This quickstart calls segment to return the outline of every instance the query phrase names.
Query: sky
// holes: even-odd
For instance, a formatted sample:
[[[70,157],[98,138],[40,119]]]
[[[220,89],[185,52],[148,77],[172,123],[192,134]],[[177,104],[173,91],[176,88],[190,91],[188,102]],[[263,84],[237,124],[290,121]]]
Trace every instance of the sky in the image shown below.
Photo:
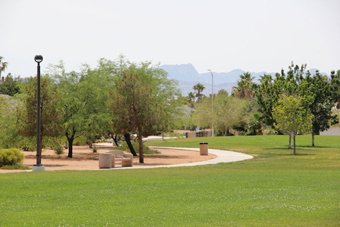
[[[151,61],[155,64],[192,64],[200,74],[210,69],[214,72],[227,72],[236,69],[253,72],[277,72],[288,67],[292,61],[299,65],[307,63],[307,68],[316,68],[323,72],[340,69],[340,0],[183,0],[36,0],[0,0],[0,54],[3,58],[2,62],[8,62],[8,67],[2,76],[10,73],[16,76],[27,77],[36,75],[35,55],[43,55],[44,59],[40,66],[45,73],[49,64],[57,64],[63,59],[67,71],[79,71],[82,63],[88,63],[93,69],[100,58],[115,60],[123,53],[129,61],[136,62]]]

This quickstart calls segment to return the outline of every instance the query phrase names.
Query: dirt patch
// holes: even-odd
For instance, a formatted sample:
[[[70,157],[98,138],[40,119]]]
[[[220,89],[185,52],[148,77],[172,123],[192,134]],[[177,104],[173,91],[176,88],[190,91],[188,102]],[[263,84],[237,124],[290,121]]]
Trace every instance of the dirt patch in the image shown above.
[[[64,154],[60,155],[55,154],[54,150],[47,149],[42,152],[41,162],[45,167],[45,171],[62,170],[90,170],[99,169],[98,162],[99,157],[99,153],[104,153],[109,150],[114,149],[114,147],[110,147],[106,146],[98,147],[98,152],[94,153],[88,146],[75,146],[73,149],[73,158],[67,158],[68,150],[64,150]],[[210,154],[207,156],[200,156],[199,152],[195,151],[186,150],[166,149],[156,149],[162,153],[158,154],[144,154],[144,162],[146,163],[140,164],[139,161],[139,157],[134,157],[133,164],[135,166],[160,166],[171,165],[195,162],[203,161],[215,158],[217,156]],[[36,152],[32,152],[22,151],[25,155],[24,165],[26,165],[32,168],[35,163],[36,165]],[[0,168],[0,173],[15,172],[23,172],[26,170],[1,170]],[[115,165],[119,168],[122,165],[119,162]]]

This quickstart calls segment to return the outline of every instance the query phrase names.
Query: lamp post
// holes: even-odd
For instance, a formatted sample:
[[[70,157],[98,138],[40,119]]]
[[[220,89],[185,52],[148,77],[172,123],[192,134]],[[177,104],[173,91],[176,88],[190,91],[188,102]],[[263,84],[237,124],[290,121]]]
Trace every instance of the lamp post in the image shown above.
[[[43,60],[43,57],[40,55],[36,55],[34,59],[37,64],[37,163],[34,165],[32,170],[35,171],[44,171],[45,169],[45,168],[41,163],[41,158],[40,133],[41,126],[40,125],[40,121],[41,115],[40,117],[41,112],[40,93],[40,64]]]
[[[213,87],[213,74],[211,70],[209,68],[208,71],[210,71],[212,78],[212,114],[213,112],[213,100],[214,96]],[[212,119],[212,137],[214,137],[214,132],[213,121],[213,117]]]

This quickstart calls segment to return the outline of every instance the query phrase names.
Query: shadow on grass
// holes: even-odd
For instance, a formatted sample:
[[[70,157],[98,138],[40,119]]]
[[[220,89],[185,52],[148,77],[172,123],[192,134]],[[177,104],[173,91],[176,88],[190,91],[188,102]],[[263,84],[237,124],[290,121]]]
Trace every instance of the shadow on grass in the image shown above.
[[[334,148],[331,146],[297,146],[295,147],[308,148]]]
[[[276,152],[270,153],[265,154],[271,156],[314,156],[317,154],[307,153],[302,153],[307,150],[299,149],[297,147],[296,151],[296,154],[294,155],[293,153],[294,151],[292,147],[292,149],[284,148],[265,148],[263,149],[267,151],[272,150],[278,150],[285,151],[285,153],[274,153]],[[299,153],[300,151],[301,153]]]

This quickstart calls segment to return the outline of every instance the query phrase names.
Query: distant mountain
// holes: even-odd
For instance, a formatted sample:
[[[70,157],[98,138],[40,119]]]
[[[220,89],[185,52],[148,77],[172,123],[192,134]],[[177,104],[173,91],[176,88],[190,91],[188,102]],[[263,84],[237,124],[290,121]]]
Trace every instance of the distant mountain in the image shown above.
[[[169,78],[177,80],[179,83],[179,87],[181,90],[183,95],[187,95],[188,93],[193,91],[193,86],[198,83],[203,84],[206,88],[203,92],[203,94],[208,95],[212,93],[212,78],[210,72],[202,73],[198,73],[194,66],[190,64],[172,65],[161,65],[160,68],[164,69],[169,74]],[[237,85],[237,81],[240,79],[240,75],[246,72],[240,69],[235,69],[227,73],[223,72],[221,73],[213,72],[214,86],[214,93],[217,93],[219,90],[224,89],[231,93],[232,87]],[[251,76],[254,77],[254,81],[256,84],[262,75],[266,74],[270,74],[274,77],[276,73],[269,73],[262,71],[264,72],[250,72]],[[313,68],[309,70],[312,76],[315,74],[317,69]],[[325,73],[319,72],[323,75],[328,75]]]
[[[198,77],[199,79],[200,74],[197,71],[192,64],[184,64],[180,65],[163,65],[159,67],[161,68],[167,72],[168,72],[170,78],[173,79],[185,81],[196,81]]]
[[[181,90],[183,95],[187,95],[188,93],[193,91],[193,86],[198,83],[202,83],[206,88],[203,93],[207,95],[212,93],[212,78],[210,72],[203,73],[199,74],[192,64],[182,64],[180,65],[161,65],[160,68],[164,69],[169,74],[169,78],[177,80],[179,83],[179,87]],[[219,90],[224,89],[231,93],[232,87],[236,86],[238,79],[239,81],[239,76],[246,72],[240,69],[236,69],[226,73],[221,73],[213,72],[214,86],[214,93],[217,93]],[[251,72],[251,76],[255,77],[254,82],[257,82],[258,78],[266,72],[255,73]],[[275,73],[271,73],[269,74],[275,75]]]

